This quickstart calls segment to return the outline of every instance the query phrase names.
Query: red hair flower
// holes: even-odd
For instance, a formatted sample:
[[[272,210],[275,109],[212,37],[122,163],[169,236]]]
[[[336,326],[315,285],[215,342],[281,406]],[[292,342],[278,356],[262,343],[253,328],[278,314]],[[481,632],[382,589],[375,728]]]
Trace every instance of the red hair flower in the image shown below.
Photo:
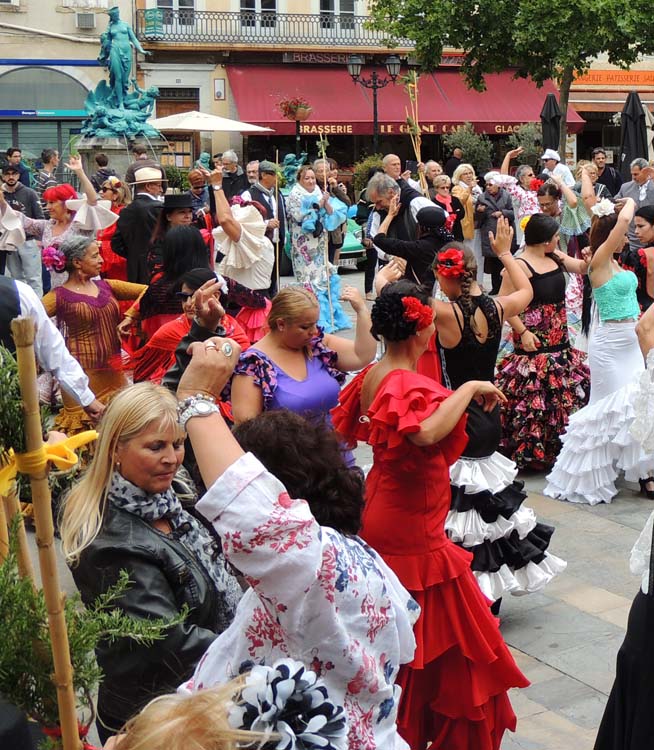
[[[437,259],[437,264],[436,269],[437,273],[443,276],[456,278],[465,275],[466,272],[464,258],[464,254],[462,250],[455,248],[451,248],[438,254]]]
[[[406,296],[401,299],[404,309],[403,317],[407,321],[416,322],[417,326],[417,331],[423,330],[433,323],[434,313],[430,305],[423,304],[416,297]]]
[[[529,187],[529,189],[535,192],[537,192],[540,187],[544,184],[544,181],[537,178],[533,178],[530,182]]]

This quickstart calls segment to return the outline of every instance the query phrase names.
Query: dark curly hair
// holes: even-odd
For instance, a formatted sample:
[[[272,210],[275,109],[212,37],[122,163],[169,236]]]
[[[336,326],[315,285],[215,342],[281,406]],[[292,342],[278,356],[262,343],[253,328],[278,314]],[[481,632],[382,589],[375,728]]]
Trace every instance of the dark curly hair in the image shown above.
[[[363,494],[364,484],[362,474],[359,469],[347,467],[344,461],[342,446],[333,430],[322,424],[315,424],[288,410],[273,410],[262,414],[235,427],[233,434],[243,449],[253,453],[271,473],[279,479],[293,498],[301,498],[307,501],[314,516],[320,525],[330,527],[344,534],[355,535],[359,531],[364,503]]]
[[[388,341],[404,341],[417,332],[417,321],[405,320],[404,315],[405,309],[402,303],[402,298],[407,296],[417,298],[422,304],[430,304],[430,298],[424,288],[409,280],[403,279],[384,286],[373,306],[371,313],[372,326],[371,333],[377,341],[382,337]]]

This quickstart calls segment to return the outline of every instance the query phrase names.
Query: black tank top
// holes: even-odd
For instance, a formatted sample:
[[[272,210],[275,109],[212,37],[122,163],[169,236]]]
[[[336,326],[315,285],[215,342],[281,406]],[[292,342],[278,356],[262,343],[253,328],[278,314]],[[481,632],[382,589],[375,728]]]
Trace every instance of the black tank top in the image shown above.
[[[447,387],[454,389],[471,380],[484,380],[493,381],[495,364],[501,338],[502,320],[498,312],[496,303],[490,296],[482,295],[471,297],[473,316],[480,307],[485,317],[489,328],[486,340],[482,343],[477,339],[468,319],[461,314],[462,325],[458,315],[455,316],[461,332],[461,341],[454,347],[448,350],[439,343],[444,383]],[[467,415],[466,431],[470,439],[462,455],[471,458],[482,458],[491,455],[498,447],[501,437],[501,429],[499,407],[488,413],[473,400],[466,409]],[[463,313],[459,304],[454,302],[459,312]]]
[[[557,268],[543,273],[539,273],[523,258],[516,258],[520,261],[529,269],[532,274],[530,280],[533,290],[534,295],[529,307],[539,304],[557,304],[563,302],[565,298],[565,292],[566,282],[564,272],[561,266],[557,266]]]
[[[483,294],[471,297],[472,307],[472,317],[479,308],[486,319],[488,327],[488,335],[483,343],[478,340],[471,326],[470,320],[465,317],[459,304],[455,300],[453,303],[460,314],[455,316],[461,332],[461,339],[455,347],[448,349],[443,347],[439,340],[444,383],[449,388],[454,389],[471,380],[493,380],[496,359],[501,337],[502,322],[499,315],[496,302],[487,295]]]

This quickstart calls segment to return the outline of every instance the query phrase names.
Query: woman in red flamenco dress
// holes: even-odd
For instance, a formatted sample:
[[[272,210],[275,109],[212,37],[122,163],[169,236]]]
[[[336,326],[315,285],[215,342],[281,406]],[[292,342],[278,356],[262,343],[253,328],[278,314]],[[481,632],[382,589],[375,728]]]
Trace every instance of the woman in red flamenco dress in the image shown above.
[[[474,398],[488,412],[504,397],[490,382],[470,381],[453,392],[415,371],[417,362],[434,333],[433,312],[427,296],[414,283],[403,280],[385,286],[372,309],[373,336],[383,338],[387,350],[381,361],[365,369],[341,392],[340,403],[332,412],[335,427],[352,446],[359,440],[373,447],[374,463],[366,482],[366,499],[361,536],[379,552],[422,608],[415,629],[417,647],[413,663],[402,667],[397,682],[402,688],[397,727],[412,750],[423,750],[430,743],[433,750],[499,750],[504,731],[515,730],[516,719],[507,695],[508,688],[529,686],[516,665],[501,636],[497,622],[470,569],[471,554],[449,541],[443,528],[450,504],[449,466],[455,462],[466,445],[465,409]]]

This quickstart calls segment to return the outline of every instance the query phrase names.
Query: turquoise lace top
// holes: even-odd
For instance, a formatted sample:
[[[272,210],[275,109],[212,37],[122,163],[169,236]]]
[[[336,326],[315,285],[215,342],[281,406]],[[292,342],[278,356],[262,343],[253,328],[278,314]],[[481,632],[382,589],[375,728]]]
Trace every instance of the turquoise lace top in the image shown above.
[[[598,307],[601,322],[631,319],[638,319],[640,311],[636,295],[637,283],[637,278],[632,271],[622,271],[617,273],[601,286],[593,289],[593,295]]]

